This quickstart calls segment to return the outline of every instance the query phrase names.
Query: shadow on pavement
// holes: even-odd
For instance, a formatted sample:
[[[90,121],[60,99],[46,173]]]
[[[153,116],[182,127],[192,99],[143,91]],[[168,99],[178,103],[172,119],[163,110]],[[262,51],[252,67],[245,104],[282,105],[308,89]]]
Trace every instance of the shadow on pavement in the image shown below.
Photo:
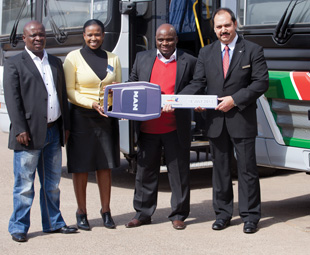
[[[305,196],[294,197],[276,201],[268,201],[262,203],[262,217],[258,227],[263,228],[267,228],[279,222],[286,222],[290,220],[306,216],[309,214],[310,208],[310,202],[309,204],[310,195],[303,195]],[[214,221],[215,217],[212,206],[212,201],[208,200],[198,204],[191,204],[191,213],[189,217],[186,221],[188,225],[193,224],[198,224],[203,222]],[[190,172],[191,190],[208,189],[208,192],[212,192],[212,169],[203,169],[199,170],[194,170]],[[135,180],[135,175],[131,174],[126,171],[126,163],[122,162],[121,167],[112,170],[112,186],[127,189],[134,190]],[[171,210],[168,206],[167,208],[158,208],[153,216],[153,220],[152,224],[159,224],[169,221],[167,218]],[[130,213],[118,215],[113,215],[114,220],[118,226],[126,224],[135,215],[134,210]],[[170,192],[170,188],[167,173],[161,173],[159,183],[159,192]],[[234,215],[230,225],[238,225],[243,223],[239,216],[238,209],[238,203],[234,202]],[[261,177],[261,179],[270,178],[277,176],[288,176],[299,172],[284,170],[277,170],[273,176]],[[93,228],[99,227],[103,227],[102,220],[98,215],[98,218],[88,220]],[[62,178],[71,178],[71,174],[67,174],[67,168],[63,166]],[[96,182],[95,173],[89,173],[89,182]],[[36,233],[31,233],[29,238],[41,235],[45,235],[45,233],[40,232]],[[233,177],[233,185],[238,180]],[[206,192],[206,190],[202,190],[201,192]],[[234,197],[238,197],[236,193]]]
[[[191,212],[187,220],[186,219],[186,224],[189,226],[193,224],[197,224],[214,220],[214,216],[212,208],[212,201],[208,200],[198,204],[191,204]],[[155,212],[152,218],[152,224],[159,224],[169,222],[168,216],[171,212],[171,208],[170,207],[166,208],[158,208]],[[117,227],[124,227],[125,224],[132,219],[136,212],[132,211],[133,212],[117,215],[112,215]],[[99,218],[88,218],[89,223],[92,228],[104,228],[102,218],[98,217]],[[55,235],[55,233],[45,233],[41,231],[31,232],[31,230],[28,234],[28,239],[35,238],[40,236],[49,235]],[[107,231],[113,231],[112,229]],[[98,213],[99,215],[99,210]]]
[[[303,196],[295,197],[278,201],[270,201],[262,203],[263,211],[262,219],[259,224],[259,229],[267,228],[275,224],[306,216],[309,214],[310,207],[310,203],[305,203],[310,200],[308,194]],[[191,204],[191,212],[186,222],[189,228],[191,224],[198,224],[208,222],[213,222],[215,219],[211,200],[206,200],[201,203],[195,204]],[[171,211],[170,207],[165,208],[158,208],[155,212],[152,218],[152,224],[159,224],[169,222],[168,216]],[[132,212],[118,215],[113,215],[113,219],[118,227],[123,227],[126,223],[132,219],[135,213],[133,210]],[[234,202],[234,208],[235,208],[233,218],[231,221],[231,226],[244,225],[238,214],[238,203]],[[103,228],[103,223],[101,217],[90,219],[88,220],[92,228]],[[29,232],[28,237],[29,239],[45,235],[55,235],[52,233],[44,233],[40,231],[35,232]]]
[[[290,220],[295,219],[309,215],[310,209],[310,195],[305,195],[274,201],[263,202],[262,207],[262,218],[260,226],[263,228],[268,227],[272,225],[277,223],[277,221],[286,222]],[[275,220],[276,217],[276,222]],[[310,222],[309,225],[310,227]]]

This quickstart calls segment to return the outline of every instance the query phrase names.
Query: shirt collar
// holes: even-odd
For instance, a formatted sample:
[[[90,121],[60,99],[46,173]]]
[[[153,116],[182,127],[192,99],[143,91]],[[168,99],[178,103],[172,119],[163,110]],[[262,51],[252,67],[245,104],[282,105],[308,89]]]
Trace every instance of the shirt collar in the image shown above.
[[[165,63],[168,63],[174,61],[172,60],[177,60],[176,53],[177,53],[177,49],[175,49],[174,53],[171,55],[169,59],[165,58],[157,48],[157,55],[158,59]]]
[[[232,42],[229,44],[228,45],[230,51],[233,51],[235,47],[238,37],[238,36],[237,32],[236,35]],[[221,52],[223,52],[226,45],[227,44],[223,44],[221,41]]]
[[[42,61],[43,61],[43,60],[48,58],[47,53],[45,49],[43,49],[43,57],[41,61],[41,59],[32,52],[25,46],[25,49],[33,60],[37,58],[39,58],[41,62]]]

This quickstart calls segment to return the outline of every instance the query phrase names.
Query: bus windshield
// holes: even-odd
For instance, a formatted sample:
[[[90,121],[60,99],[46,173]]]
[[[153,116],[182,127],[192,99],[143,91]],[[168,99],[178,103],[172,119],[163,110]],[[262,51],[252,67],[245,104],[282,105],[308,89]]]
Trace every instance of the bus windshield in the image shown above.
[[[288,14],[294,7],[292,14],[290,18],[290,24],[310,24],[310,0],[272,0],[274,1],[266,0],[239,0],[239,14],[238,12],[239,20],[239,25],[244,26],[257,26],[276,25],[279,21],[289,5]]]
[[[10,34],[16,19],[17,19],[19,13],[23,6],[25,1],[19,0],[0,0],[0,4],[2,12],[1,14],[1,18],[0,20],[1,24],[0,29],[1,27],[1,35],[8,34]],[[31,20],[31,14],[33,10],[32,11],[31,5],[27,3],[24,10],[19,23],[21,28],[27,23],[27,22]],[[18,32],[18,33],[22,33],[22,28]]]
[[[92,18],[99,19],[104,23],[107,19],[108,7],[108,0],[45,0],[43,6],[43,18],[42,22],[45,26],[46,30],[50,30],[51,28],[50,20],[52,19],[57,26],[62,29],[67,29],[79,27],[82,27],[85,21]],[[25,1],[24,0],[0,0],[0,6],[2,7],[1,24],[1,35],[7,35],[11,33],[11,30]],[[17,33],[22,33],[22,28],[27,22],[31,20],[31,16],[35,11],[36,6],[41,6],[34,3],[31,6],[30,1],[26,1],[27,2],[20,19]]]

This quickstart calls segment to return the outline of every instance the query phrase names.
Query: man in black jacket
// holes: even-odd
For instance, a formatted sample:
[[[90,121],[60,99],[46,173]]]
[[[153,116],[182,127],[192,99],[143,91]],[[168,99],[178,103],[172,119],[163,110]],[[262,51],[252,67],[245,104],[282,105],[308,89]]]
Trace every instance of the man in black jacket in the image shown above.
[[[27,241],[27,235],[30,225],[30,212],[34,196],[34,183],[35,173],[37,169],[41,185],[40,196],[40,201],[43,232],[75,233],[77,229],[66,226],[59,209],[59,184],[61,176],[61,168],[62,160],[61,145],[64,145],[70,130],[66,89],[63,69],[61,60],[46,53],[45,49],[46,37],[44,25],[36,21],[30,21],[25,26],[23,32],[23,40],[25,44],[25,51],[6,61],[4,67],[4,93],[8,112],[11,122],[9,138],[9,148],[14,150],[14,180],[13,203],[14,209],[9,222],[9,231],[14,241],[21,242]]]
[[[234,148],[237,156],[239,200],[239,213],[244,223],[244,233],[254,233],[257,229],[257,225],[261,215],[261,208],[259,178],[256,164],[255,145],[255,139],[257,134],[256,101],[268,88],[268,71],[262,47],[249,41],[243,39],[236,33],[237,23],[233,12],[226,8],[220,8],[214,12],[213,17],[214,30],[219,40],[201,49],[198,58],[193,80],[190,85],[185,87],[181,94],[195,94],[203,92],[207,95],[218,95],[219,105],[213,110],[206,110],[206,134],[210,142],[211,153],[213,158],[213,205],[216,215],[216,220],[212,226],[213,230],[221,230],[229,226],[233,211],[233,194],[230,165],[232,153]]]
[[[189,109],[178,109],[173,112],[163,112],[160,118],[140,123],[138,139],[138,163],[135,188],[134,201],[134,207],[136,211],[136,215],[130,222],[126,224],[126,228],[137,227],[143,224],[149,224],[157,205],[158,181],[160,169],[160,162],[163,146],[168,170],[168,176],[172,193],[171,202],[172,211],[169,217],[175,229],[184,229],[185,225],[184,221],[187,217],[190,209],[189,166],[191,136],[190,132],[191,126],[191,113]],[[176,94],[184,88],[191,81],[194,71],[196,58],[176,48],[176,45],[178,40],[176,32],[173,26],[169,24],[163,24],[157,29],[156,36],[156,43],[157,49],[138,53],[130,76],[129,81],[146,81],[160,85],[163,94]]]

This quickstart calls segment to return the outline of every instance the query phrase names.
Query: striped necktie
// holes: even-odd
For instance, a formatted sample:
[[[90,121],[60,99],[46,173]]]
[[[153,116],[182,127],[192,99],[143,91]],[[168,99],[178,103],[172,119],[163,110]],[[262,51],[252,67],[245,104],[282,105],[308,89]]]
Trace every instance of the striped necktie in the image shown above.
[[[226,76],[229,66],[229,48],[226,44],[225,49],[225,53],[223,59],[223,68],[224,78],[226,78]]]

